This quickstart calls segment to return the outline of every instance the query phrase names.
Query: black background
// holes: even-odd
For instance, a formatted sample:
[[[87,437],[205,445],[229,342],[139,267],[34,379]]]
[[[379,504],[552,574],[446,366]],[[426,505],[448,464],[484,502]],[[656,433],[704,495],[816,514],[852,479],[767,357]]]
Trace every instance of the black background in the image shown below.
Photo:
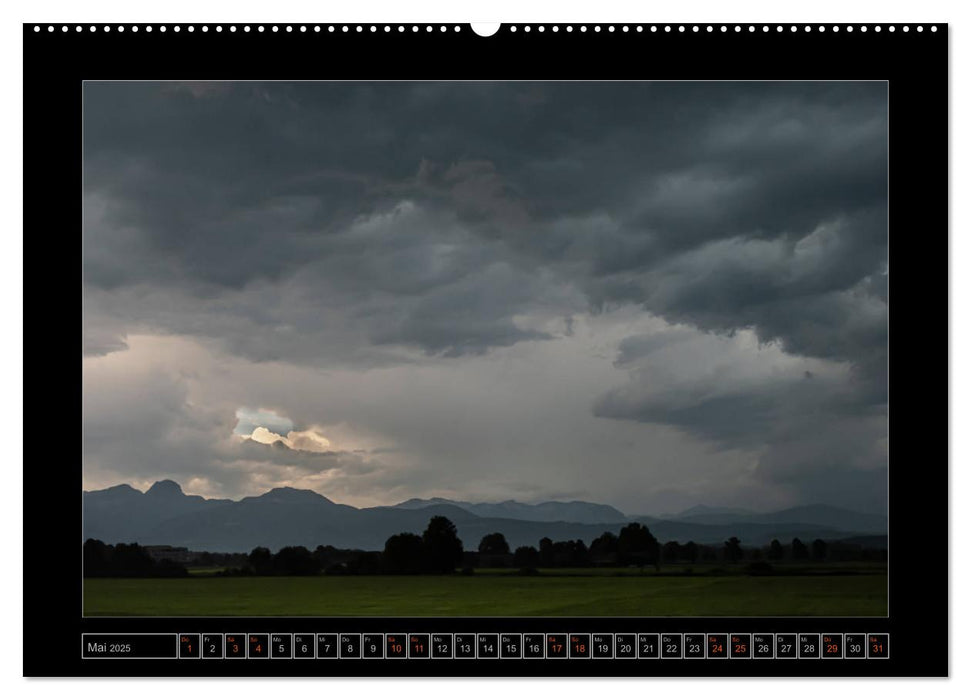
[[[629,29],[552,29],[510,32],[507,25],[488,39],[475,35],[467,25],[405,31],[336,26],[334,33],[267,24],[264,32],[208,28],[137,31],[75,30],[24,25],[24,222],[25,416],[35,415],[31,404],[60,402],[78,419],[75,439],[46,443],[24,460],[24,675],[325,675],[526,675],[745,676],[946,675],[948,671],[948,546],[947,359],[948,93],[947,25],[882,32],[811,27],[742,31],[671,26],[671,32]],[[891,346],[890,618],[418,618],[81,618],[81,397],[81,82],[86,79],[173,80],[284,79],[589,80],[888,80],[890,113],[890,255],[893,260]],[[224,632],[713,632],[891,633],[889,660],[338,660],[81,660],[81,632]],[[24,444],[36,442],[26,421]]]

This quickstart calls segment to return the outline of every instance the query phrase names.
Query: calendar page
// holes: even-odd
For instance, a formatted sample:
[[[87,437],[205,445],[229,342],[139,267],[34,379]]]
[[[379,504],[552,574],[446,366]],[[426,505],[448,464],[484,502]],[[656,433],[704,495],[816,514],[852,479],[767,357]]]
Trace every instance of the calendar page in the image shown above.
[[[55,360],[34,358],[38,376],[55,382],[80,430],[53,441],[59,475],[25,465],[26,511],[59,513],[38,529],[24,588],[67,560],[50,615],[71,628],[72,647],[55,673],[322,674],[482,674],[490,658],[509,674],[738,675],[919,675],[947,671],[908,635],[912,625],[946,625],[947,469],[943,350],[947,240],[947,25],[605,24],[233,24],[25,25],[25,242],[47,271],[31,275],[33,320],[52,318],[49,285],[58,287]],[[890,387],[896,412],[891,464]]]

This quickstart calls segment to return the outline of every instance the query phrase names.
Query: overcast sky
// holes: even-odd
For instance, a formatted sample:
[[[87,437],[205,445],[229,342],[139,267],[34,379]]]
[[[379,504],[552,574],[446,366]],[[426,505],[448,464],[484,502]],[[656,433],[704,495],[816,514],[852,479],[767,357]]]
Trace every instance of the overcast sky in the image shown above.
[[[238,497],[280,486],[311,488],[337,501],[362,506],[433,496],[481,500],[578,499],[609,503],[629,513],[667,513],[700,503],[763,510],[820,502],[877,512],[886,509],[888,450],[887,393],[887,96],[885,83],[87,83],[84,87],[83,471],[86,489],[175,478],[189,494]]]

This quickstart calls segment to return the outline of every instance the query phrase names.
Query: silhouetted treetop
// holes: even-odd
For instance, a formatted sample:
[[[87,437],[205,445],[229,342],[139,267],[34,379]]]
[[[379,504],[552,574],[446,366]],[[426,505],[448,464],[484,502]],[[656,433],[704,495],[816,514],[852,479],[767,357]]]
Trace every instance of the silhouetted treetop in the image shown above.
[[[424,570],[426,561],[424,541],[421,536],[411,533],[400,533],[391,537],[386,541],[383,554],[385,568],[389,573],[412,574],[419,573]]]
[[[502,533],[495,532],[484,536],[479,543],[478,550],[479,554],[492,555],[502,555],[509,554],[510,548],[505,537]]]
[[[430,521],[422,537],[425,549],[426,562],[430,571],[438,573],[445,573],[452,572],[461,563],[463,556],[463,548],[461,540],[457,537],[457,530],[454,524],[447,518],[443,516],[434,516]]]

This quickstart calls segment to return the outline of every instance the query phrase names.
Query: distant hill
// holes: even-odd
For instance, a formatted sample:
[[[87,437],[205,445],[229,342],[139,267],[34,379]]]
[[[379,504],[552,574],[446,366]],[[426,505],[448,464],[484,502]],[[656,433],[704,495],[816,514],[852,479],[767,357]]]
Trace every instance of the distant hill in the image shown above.
[[[888,549],[888,537],[885,535],[865,535],[849,537],[838,541],[841,543],[870,549]]]
[[[887,516],[863,513],[837,507],[817,504],[795,507],[767,513],[757,513],[750,511],[737,511],[730,509],[709,509],[686,511],[671,518],[681,522],[686,522],[713,525],[722,525],[741,522],[756,524],[783,523],[801,523],[820,526],[858,533],[885,533],[887,529]]]
[[[680,520],[698,518],[724,516],[740,516],[754,514],[755,511],[740,508],[724,507],[712,507],[704,505],[697,505],[682,511],[671,514],[663,514],[656,517],[661,519]]]
[[[532,505],[510,500],[497,503],[474,503],[435,498],[431,499],[413,499],[397,504],[394,508],[413,509],[444,505],[452,505],[478,516],[488,518],[499,518],[548,522],[601,523],[614,523],[626,520],[626,516],[617,509],[607,505],[578,501],[563,502],[553,501]]]
[[[83,494],[83,529],[86,537],[102,539],[101,534],[126,535],[112,542],[142,539],[159,523],[165,520],[184,516],[232,502],[222,499],[206,499],[200,496],[185,495],[180,486],[174,481],[166,480],[156,482],[145,494],[125,484]]]
[[[494,504],[473,504],[438,499],[409,501],[393,506],[360,509],[334,502],[311,490],[280,488],[236,501],[186,495],[175,481],[159,481],[144,493],[127,485],[83,493],[83,536],[111,543],[136,541],[144,545],[183,546],[195,551],[242,552],[263,545],[275,550],[288,545],[316,546],[324,543],[342,548],[381,549],[389,536],[402,532],[421,533],[433,515],[447,516],[456,526],[467,550],[475,549],[483,535],[501,531],[511,546],[536,545],[543,536],[556,540],[581,539],[587,544],[607,530],[616,533],[633,519],[648,525],[659,540],[719,544],[732,535],[740,538],[745,545],[764,545],[774,538],[786,542],[797,536],[803,539],[844,539],[865,534],[885,534],[886,522],[881,530],[843,526],[863,524],[875,528],[878,522],[860,514],[819,506],[762,514],[743,514],[744,522],[697,522],[697,517],[730,518],[730,513],[688,515],[684,521],[643,517],[629,518],[609,506],[580,502],[549,502],[533,506],[512,501]],[[834,524],[794,519],[802,516],[821,520],[828,514],[834,515]]]

